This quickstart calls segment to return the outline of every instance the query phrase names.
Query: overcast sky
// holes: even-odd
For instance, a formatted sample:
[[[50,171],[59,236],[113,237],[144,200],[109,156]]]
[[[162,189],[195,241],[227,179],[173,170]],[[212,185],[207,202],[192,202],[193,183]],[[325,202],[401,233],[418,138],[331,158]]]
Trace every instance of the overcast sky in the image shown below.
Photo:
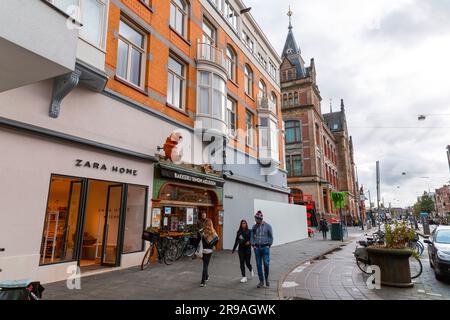
[[[244,0],[246,5],[252,7],[251,12],[277,51],[281,53],[287,34],[288,20],[287,15],[289,4],[294,14],[292,18],[293,30],[304,59],[308,65],[311,58],[315,58],[318,85],[322,96],[322,113],[329,112],[329,102],[332,98],[334,109],[338,110],[341,97],[345,100],[347,119],[350,134],[354,138],[355,155],[360,184],[371,191],[372,202],[376,203],[375,161],[380,159],[381,175],[381,193],[386,205],[399,206],[410,206],[423,191],[441,186],[450,180],[450,174],[445,149],[450,142],[450,0],[288,0]],[[424,123],[417,120],[418,114],[430,115]]]

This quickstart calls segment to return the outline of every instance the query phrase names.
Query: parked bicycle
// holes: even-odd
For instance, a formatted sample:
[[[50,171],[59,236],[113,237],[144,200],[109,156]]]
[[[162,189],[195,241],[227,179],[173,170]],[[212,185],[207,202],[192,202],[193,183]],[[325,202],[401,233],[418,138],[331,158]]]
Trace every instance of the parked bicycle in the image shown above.
[[[167,249],[169,253],[168,258],[171,262],[179,260],[182,256],[191,257],[194,255],[196,248],[195,243],[196,245],[196,238],[191,234],[186,234],[174,238],[168,243],[168,247]]]
[[[361,271],[366,274],[372,274],[372,272],[368,272],[368,268],[372,265],[368,251],[368,247],[377,243],[372,240],[365,240],[355,242],[359,245],[355,250],[354,255],[356,260],[356,264]],[[423,266],[420,258],[415,255],[411,255],[409,259],[411,274],[411,279],[417,278],[422,274],[423,270]]]
[[[172,237],[168,236],[161,237],[161,234],[157,232],[144,231],[142,239],[150,242],[150,245],[145,254],[141,263],[141,271],[149,267],[151,263],[151,259],[154,254],[155,250],[156,250],[158,262],[161,263],[163,262],[167,265],[171,265],[175,261],[177,252],[173,250],[169,244],[173,239]]]

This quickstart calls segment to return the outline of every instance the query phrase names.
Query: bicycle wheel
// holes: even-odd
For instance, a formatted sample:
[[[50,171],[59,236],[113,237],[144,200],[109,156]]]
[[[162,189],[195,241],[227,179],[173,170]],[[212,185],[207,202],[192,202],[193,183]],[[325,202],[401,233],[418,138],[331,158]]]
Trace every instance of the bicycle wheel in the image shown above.
[[[141,270],[143,270],[149,267],[150,265],[152,255],[153,257],[154,247],[154,243],[151,243],[150,247],[147,250],[141,263]]]
[[[367,262],[363,261],[360,259],[356,259],[356,262],[358,267],[363,273],[368,274],[372,274],[368,272],[367,269],[369,266],[369,264]]]
[[[164,252],[164,262],[166,265],[170,265],[174,263],[177,259],[178,253],[178,246],[176,245],[177,244],[172,242],[168,244]]]
[[[423,270],[423,266],[421,261],[420,258],[414,257],[416,256],[411,256],[409,259],[410,265],[411,279],[413,279],[417,278],[421,275]]]
[[[194,254],[196,249],[195,246],[191,245],[192,244],[187,244],[187,246],[185,248],[184,255],[188,257],[192,257]]]
[[[422,242],[418,241],[417,243],[420,249],[420,251],[419,255],[422,255],[424,251],[425,248]]]

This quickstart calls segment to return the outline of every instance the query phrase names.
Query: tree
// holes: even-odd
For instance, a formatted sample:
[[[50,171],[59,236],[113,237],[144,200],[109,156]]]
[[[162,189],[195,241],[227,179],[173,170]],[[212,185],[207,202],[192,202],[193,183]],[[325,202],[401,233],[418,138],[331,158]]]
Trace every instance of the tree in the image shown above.
[[[416,203],[413,208],[413,212],[415,216],[419,216],[419,214],[423,212],[427,213],[431,213],[435,211],[435,206],[434,202],[432,198],[428,193],[424,192],[424,194],[420,197]]]

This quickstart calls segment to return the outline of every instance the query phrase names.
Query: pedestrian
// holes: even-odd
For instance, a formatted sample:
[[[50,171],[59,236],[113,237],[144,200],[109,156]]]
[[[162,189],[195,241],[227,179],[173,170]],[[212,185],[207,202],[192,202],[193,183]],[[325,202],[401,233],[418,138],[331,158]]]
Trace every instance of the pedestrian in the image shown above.
[[[206,212],[202,212],[199,221],[197,225],[199,227],[198,231],[199,237],[199,245],[201,245],[201,254],[203,263],[202,277],[200,287],[206,287],[206,282],[209,281],[209,274],[208,270],[210,261],[213,253],[215,244],[218,242],[218,237],[216,232],[213,226],[212,220],[206,217]]]
[[[246,276],[246,272],[245,267],[246,265],[250,273],[252,279],[254,276],[254,272],[251,263],[251,232],[249,228],[246,220],[242,220],[238,229],[235,241],[232,252],[233,254],[238,246],[238,252],[240,263],[240,267],[242,276],[241,283],[244,283],[248,281]]]
[[[258,211],[255,215],[255,220],[256,224],[253,226],[251,234],[251,243],[254,249],[259,279],[260,283],[256,286],[261,289],[265,284],[267,288],[270,286],[269,277],[270,253],[270,248],[273,243],[273,236],[272,227],[267,223],[263,219],[263,215],[261,211]],[[263,265],[264,267],[264,273],[263,270]]]
[[[321,231],[323,236],[323,240],[327,240],[327,232],[329,231],[328,224],[327,220],[322,216],[321,220],[320,221],[320,231]]]

